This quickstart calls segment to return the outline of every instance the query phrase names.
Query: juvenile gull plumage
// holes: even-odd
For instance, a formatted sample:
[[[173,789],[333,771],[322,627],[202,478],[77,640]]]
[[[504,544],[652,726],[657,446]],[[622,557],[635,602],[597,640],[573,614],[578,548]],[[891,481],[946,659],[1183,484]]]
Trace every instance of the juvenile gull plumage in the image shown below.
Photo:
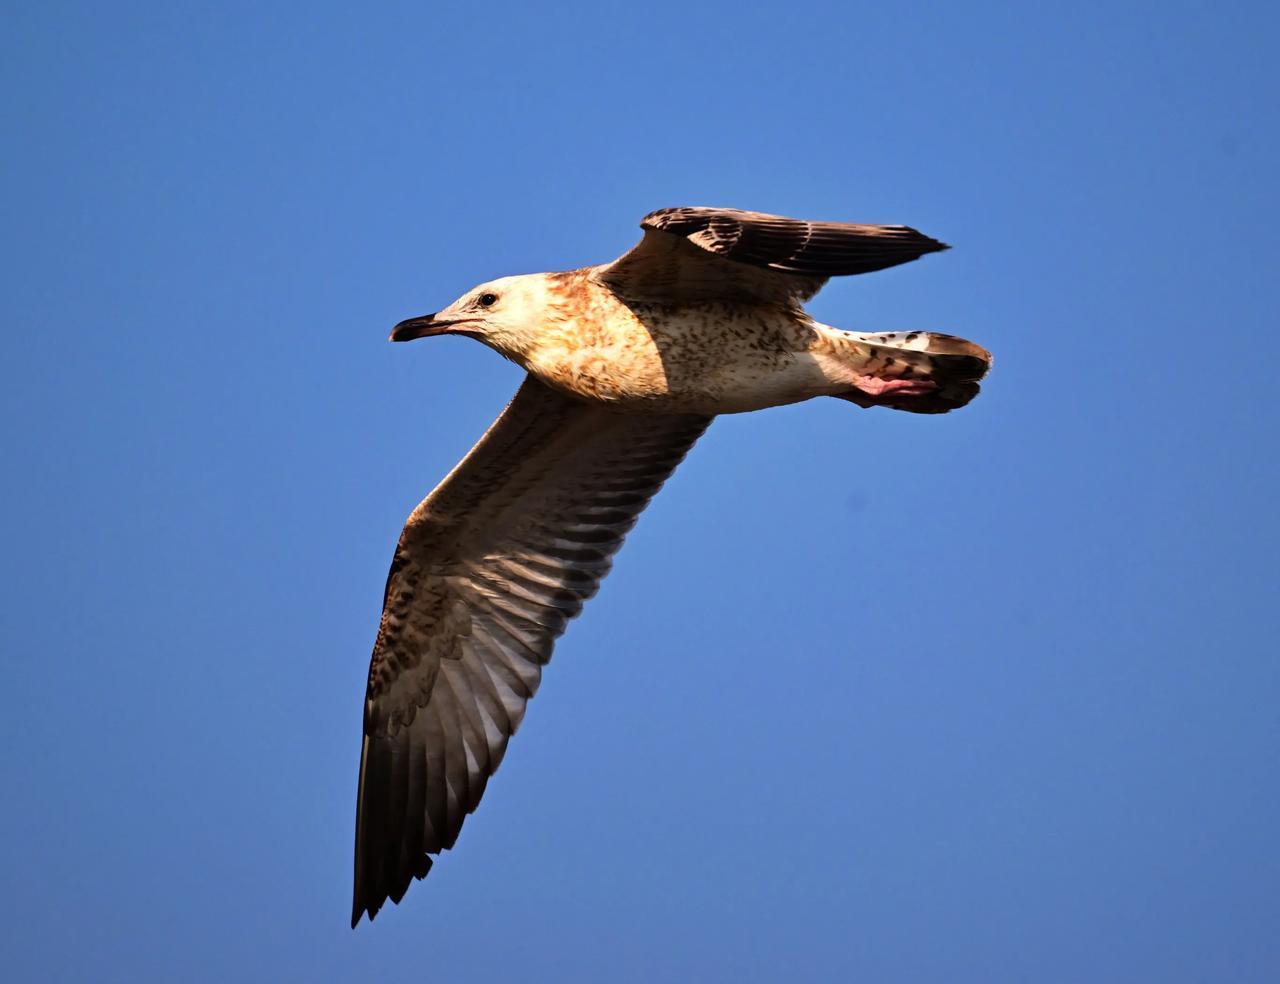
[[[991,356],[972,342],[934,332],[856,334],[817,323],[801,307],[830,276],[864,273],[906,262],[948,247],[908,227],[808,222],[748,211],[674,207],[645,216],[641,243],[613,263],[568,272],[507,277],[478,286],[438,313],[401,322],[390,335],[395,342],[444,333],[473,336],[524,367],[528,374],[512,401],[469,454],[410,515],[394,553],[368,679],[357,809],[352,927],[366,911],[372,920],[388,897],[398,904],[413,879],[426,876],[435,854],[453,846],[467,814],[475,809],[532,697],[556,639],[597,589],[628,530],[714,416],[791,403],[822,395],[920,413],[944,413],[974,398]]]

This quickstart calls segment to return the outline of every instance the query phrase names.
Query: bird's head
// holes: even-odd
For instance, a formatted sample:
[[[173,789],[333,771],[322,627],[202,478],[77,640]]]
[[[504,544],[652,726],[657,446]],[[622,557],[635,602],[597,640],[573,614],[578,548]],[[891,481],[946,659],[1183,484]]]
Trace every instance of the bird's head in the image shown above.
[[[471,289],[447,307],[435,313],[409,319],[397,324],[390,335],[390,341],[407,341],[419,338],[446,334],[463,335],[478,339],[510,358],[519,359],[530,351],[547,320],[550,297],[548,278],[544,273],[505,277],[481,284]]]

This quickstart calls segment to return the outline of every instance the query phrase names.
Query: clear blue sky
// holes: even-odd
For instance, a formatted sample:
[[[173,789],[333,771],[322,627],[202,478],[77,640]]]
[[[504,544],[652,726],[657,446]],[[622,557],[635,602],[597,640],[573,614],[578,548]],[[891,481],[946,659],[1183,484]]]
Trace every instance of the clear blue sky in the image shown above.
[[[693,4],[628,5],[6,4],[0,70],[3,92],[3,664],[0,971],[7,980],[865,981],[1272,981],[1280,979],[1280,607],[1277,603],[1278,100],[1274,4]],[[969,409],[938,419],[824,401],[719,421],[641,522],[600,595],[568,632],[499,774],[454,851],[372,926],[348,930],[354,801],[364,680],[390,554],[405,514],[479,435],[517,386],[519,370],[466,339],[387,345],[389,327],[495,275],[583,266],[622,253],[647,210],[680,203],[725,205],[816,218],[908,223],[955,245],[950,253],[828,287],[811,307],[823,321],[859,330],[938,329],[978,340],[997,355],[989,385]]]

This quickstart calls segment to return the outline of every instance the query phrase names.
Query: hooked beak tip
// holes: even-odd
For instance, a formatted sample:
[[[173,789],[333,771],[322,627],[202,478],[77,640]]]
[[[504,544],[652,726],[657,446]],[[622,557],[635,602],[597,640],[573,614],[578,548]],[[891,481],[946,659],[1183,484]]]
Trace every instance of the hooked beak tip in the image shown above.
[[[445,332],[452,322],[436,320],[434,313],[422,316],[408,319],[397,324],[390,333],[389,340],[393,342],[404,342]]]

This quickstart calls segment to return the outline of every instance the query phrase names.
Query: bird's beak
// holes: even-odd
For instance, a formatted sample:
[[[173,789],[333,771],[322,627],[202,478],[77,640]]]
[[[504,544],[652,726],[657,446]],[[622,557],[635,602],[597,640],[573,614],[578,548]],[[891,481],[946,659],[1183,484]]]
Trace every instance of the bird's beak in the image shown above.
[[[389,341],[398,342],[407,341],[446,333],[452,325],[456,323],[456,319],[441,319],[435,314],[429,314],[402,321],[394,327],[389,337]]]

